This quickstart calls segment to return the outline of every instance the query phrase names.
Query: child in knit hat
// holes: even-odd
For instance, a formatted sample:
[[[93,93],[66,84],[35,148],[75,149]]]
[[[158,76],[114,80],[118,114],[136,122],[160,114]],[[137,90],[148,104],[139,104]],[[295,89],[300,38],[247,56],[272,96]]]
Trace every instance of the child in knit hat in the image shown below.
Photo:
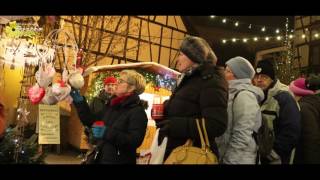
[[[304,96],[311,95],[315,94],[315,91],[307,89],[306,84],[306,79],[304,78],[299,78],[295,80],[290,83],[289,87],[290,91],[294,93],[296,100],[297,100]]]

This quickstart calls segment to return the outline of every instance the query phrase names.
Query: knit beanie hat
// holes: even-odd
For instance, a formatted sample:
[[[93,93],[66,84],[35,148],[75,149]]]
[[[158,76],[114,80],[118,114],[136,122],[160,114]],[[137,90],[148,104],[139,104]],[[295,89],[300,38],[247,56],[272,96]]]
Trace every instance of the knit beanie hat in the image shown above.
[[[115,77],[109,76],[111,77],[106,77],[104,80],[104,85],[110,84],[114,84],[117,83],[117,79]]]
[[[273,80],[275,80],[275,74],[273,65],[271,59],[263,59],[265,60],[260,60],[257,65],[256,70],[256,74],[263,74],[268,76]]]
[[[247,78],[251,79],[254,77],[255,73],[255,71],[253,67],[250,62],[246,59],[242,57],[238,56],[233,58],[232,58],[225,63],[231,70],[233,74],[234,74],[237,79],[245,79]]]
[[[315,92],[311,90],[306,89],[305,78],[299,78],[295,80],[290,83],[289,87],[290,91],[292,91],[295,95],[299,96],[303,96],[310,95],[314,94]]]
[[[180,47],[180,51],[184,54],[192,61],[196,63],[201,64],[208,62],[215,64],[216,64],[217,60],[217,58],[215,54],[207,42],[203,39],[199,37],[191,36],[187,36],[183,41]]]

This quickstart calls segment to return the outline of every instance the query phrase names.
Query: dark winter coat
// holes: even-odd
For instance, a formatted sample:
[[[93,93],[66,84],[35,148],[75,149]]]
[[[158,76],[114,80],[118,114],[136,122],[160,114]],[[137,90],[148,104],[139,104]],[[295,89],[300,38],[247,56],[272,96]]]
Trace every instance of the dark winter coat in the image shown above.
[[[264,116],[273,122],[273,127],[275,135],[275,139],[272,153],[276,153],[280,158],[282,164],[289,164],[292,153],[292,151],[296,146],[298,142],[300,135],[301,130],[300,121],[300,114],[298,106],[295,100],[288,90],[288,86],[284,85],[278,80],[276,80],[265,93],[266,99],[262,102],[261,109],[263,116]],[[270,161],[267,159],[261,158],[262,163],[272,164],[279,160],[279,157],[275,160]],[[269,115],[265,112],[271,112],[277,115]]]
[[[310,95],[308,96],[302,97],[299,101],[300,106],[301,110],[300,109],[301,115],[301,135],[298,146],[297,145],[294,163],[299,164],[320,164],[320,97],[316,95]]]
[[[200,141],[195,119],[205,117],[206,127],[212,151],[219,155],[215,141],[215,137],[221,136],[226,130],[228,120],[227,115],[228,89],[227,82],[214,65],[207,64],[197,68],[191,73],[186,75],[178,86],[174,91],[170,98],[165,104],[165,119],[169,119],[170,125],[168,136],[168,140],[165,157],[166,158],[174,148],[184,144],[188,138],[193,139],[194,145],[200,147]]]
[[[102,157],[100,159],[100,163],[105,164],[136,164],[136,150],[142,143],[145,135],[147,124],[148,119],[139,97],[138,95],[134,94],[123,101],[119,104],[112,106],[107,106],[106,111],[102,119],[105,122],[106,128],[103,139]],[[88,104],[84,101],[80,103],[74,103],[78,112],[79,117],[83,124],[90,127],[96,119],[91,115]]]
[[[103,90],[97,97],[94,97],[91,103],[90,105],[89,103],[90,111],[91,111],[94,116],[95,114],[97,121],[98,119],[98,118],[103,116],[106,110],[107,105],[112,97],[111,96],[111,95],[107,93]]]

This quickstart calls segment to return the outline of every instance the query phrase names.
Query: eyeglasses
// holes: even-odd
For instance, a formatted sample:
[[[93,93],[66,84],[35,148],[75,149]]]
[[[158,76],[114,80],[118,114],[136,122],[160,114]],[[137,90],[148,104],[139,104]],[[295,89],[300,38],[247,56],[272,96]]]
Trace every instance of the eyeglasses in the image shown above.
[[[130,84],[128,82],[122,79],[118,79],[118,84],[125,83]]]

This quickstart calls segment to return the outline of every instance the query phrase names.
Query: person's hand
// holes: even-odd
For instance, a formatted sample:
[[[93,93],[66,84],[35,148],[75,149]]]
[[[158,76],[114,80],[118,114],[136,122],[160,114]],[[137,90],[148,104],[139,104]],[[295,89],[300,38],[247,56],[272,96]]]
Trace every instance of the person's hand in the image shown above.
[[[70,95],[75,103],[78,103],[84,100],[83,96],[81,96],[80,92],[81,91],[73,88],[72,89],[70,93]]]
[[[105,130],[107,128],[104,126],[93,126],[92,129],[93,137],[96,138],[102,138]]]

